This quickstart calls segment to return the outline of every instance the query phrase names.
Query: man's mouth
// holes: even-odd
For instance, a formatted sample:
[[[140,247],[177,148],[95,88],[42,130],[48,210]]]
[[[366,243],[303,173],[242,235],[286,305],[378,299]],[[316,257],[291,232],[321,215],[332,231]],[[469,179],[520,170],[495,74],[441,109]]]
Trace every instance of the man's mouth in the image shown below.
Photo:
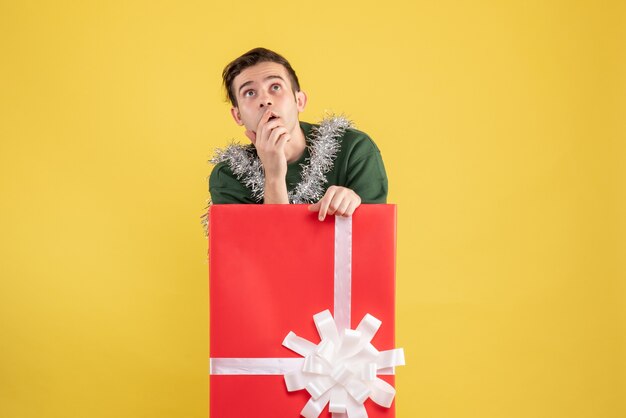
[[[274,115],[273,115],[267,120],[270,121],[271,121],[278,118],[278,116]]]

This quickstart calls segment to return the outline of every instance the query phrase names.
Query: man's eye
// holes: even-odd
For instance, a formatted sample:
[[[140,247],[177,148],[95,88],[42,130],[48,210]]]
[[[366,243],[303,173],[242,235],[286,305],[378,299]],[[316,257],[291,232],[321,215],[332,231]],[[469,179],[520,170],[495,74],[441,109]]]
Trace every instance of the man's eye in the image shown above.
[[[278,91],[282,88],[281,87],[279,84],[276,84],[272,85],[271,89],[274,91]]]
[[[244,92],[244,97],[250,97],[254,96],[254,90],[248,90]]]

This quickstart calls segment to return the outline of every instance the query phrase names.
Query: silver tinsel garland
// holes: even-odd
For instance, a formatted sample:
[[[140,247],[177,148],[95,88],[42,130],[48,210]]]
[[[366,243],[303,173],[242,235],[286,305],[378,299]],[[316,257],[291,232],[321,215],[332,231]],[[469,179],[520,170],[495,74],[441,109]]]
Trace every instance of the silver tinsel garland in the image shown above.
[[[340,148],[340,144],[338,138],[342,136],[346,129],[353,127],[353,123],[343,116],[327,115],[318,125],[313,127],[307,145],[310,155],[301,166],[302,170],[301,180],[292,191],[288,193],[289,202],[293,204],[314,203],[320,200],[324,194],[324,185],[327,181],[325,174],[333,168],[334,160]],[[226,162],[238,180],[244,184],[251,192],[253,200],[263,203],[264,191],[264,171],[260,160],[253,146],[233,142],[224,149],[217,149],[210,163],[215,164]],[[207,231],[208,226],[208,214],[204,214],[202,223]]]

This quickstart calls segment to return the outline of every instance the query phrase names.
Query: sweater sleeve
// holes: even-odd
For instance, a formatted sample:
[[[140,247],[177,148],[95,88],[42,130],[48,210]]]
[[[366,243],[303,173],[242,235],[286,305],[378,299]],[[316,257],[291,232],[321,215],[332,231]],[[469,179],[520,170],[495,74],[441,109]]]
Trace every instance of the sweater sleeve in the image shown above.
[[[348,168],[346,186],[356,192],[364,203],[386,203],[388,190],[388,180],[380,151],[372,140],[367,136],[354,151],[351,155],[348,164]]]
[[[209,190],[211,197],[212,204],[243,204],[258,203],[253,200],[250,192],[235,176],[225,163],[219,163],[212,170],[209,180]]]

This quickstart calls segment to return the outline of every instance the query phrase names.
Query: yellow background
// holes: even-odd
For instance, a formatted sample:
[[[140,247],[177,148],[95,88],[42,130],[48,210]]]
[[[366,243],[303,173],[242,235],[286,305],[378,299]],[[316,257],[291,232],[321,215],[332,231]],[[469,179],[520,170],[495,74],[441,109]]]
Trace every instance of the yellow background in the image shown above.
[[[324,1],[220,2],[196,1],[1,1],[0,12],[0,235],[0,417],[205,417],[207,413],[207,283],[206,244],[199,222],[207,196],[208,159],[214,147],[225,145],[230,138],[246,139],[231,119],[220,86],[223,65],[256,45],[276,49],[291,61],[310,100],[302,119],[316,122],[325,110],[344,112],[375,139],[383,154],[390,181],[389,201],[399,205],[397,343],[406,349],[408,365],[398,370],[398,417],[491,417],[608,418],[626,417],[626,125],[626,9],[622,1]]]

